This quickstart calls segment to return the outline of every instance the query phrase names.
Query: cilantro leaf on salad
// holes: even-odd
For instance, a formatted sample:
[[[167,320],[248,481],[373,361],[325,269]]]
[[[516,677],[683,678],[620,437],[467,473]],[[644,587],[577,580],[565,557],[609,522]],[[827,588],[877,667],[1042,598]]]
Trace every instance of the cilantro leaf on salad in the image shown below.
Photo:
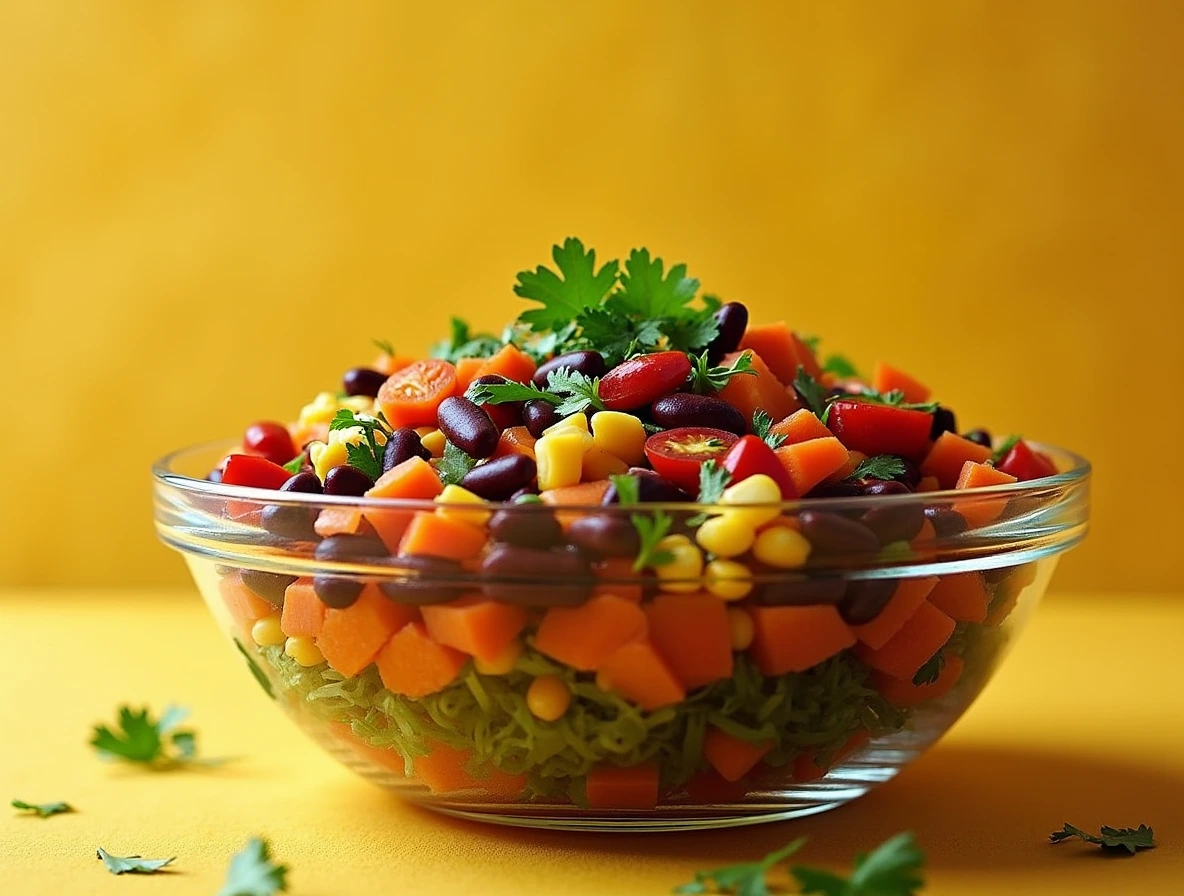
[[[665,565],[673,561],[673,554],[658,547],[659,543],[668,533],[673,523],[673,518],[667,512],[659,510],[651,514],[631,513],[630,520],[639,535],[640,544],[638,553],[633,565],[633,572],[639,572],[645,568]],[[609,477],[617,495],[617,501],[622,507],[640,504],[640,487],[636,478],[627,474],[615,474]]]
[[[870,403],[883,405],[908,410],[915,410],[930,413],[936,411],[939,406],[939,402],[918,402],[914,403],[906,402],[904,392],[898,389],[894,389],[884,393],[880,392],[865,386],[859,394],[852,396],[852,398]]]
[[[271,681],[263,670],[245,648],[242,643],[238,638],[233,638],[235,647],[245,660],[252,675],[270,699],[275,699],[275,695]]]
[[[174,862],[176,857],[172,857],[161,859],[145,859],[139,856],[129,856],[125,857],[115,856],[109,853],[101,847],[97,847],[97,856],[112,874],[119,875],[127,873],[142,874],[154,874]]]
[[[660,258],[651,258],[648,248],[633,249],[624,265],[624,270],[620,275],[620,289],[611,297],[609,304],[626,312],[644,319],[650,319],[679,316],[688,302],[694,298],[699,286],[698,279],[686,277],[687,266],[683,264],[672,265],[668,272],[664,272],[664,261]]]
[[[698,394],[708,394],[716,392],[724,388],[733,376],[742,375],[756,376],[758,372],[752,369],[751,352],[744,352],[730,366],[714,366],[709,364],[707,350],[698,355],[688,353],[692,364],[691,381],[692,391]]]
[[[825,387],[821,385],[818,381],[801,366],[799,366],[792,384],[795,392],[808,408],[813,412],[825,423],[831,397]]]
[[[347,463],[364,473],[374,482],[382,475],[383,446],[378,443],[378,434],[382,434],[384,444],[390,432],[381,419],[364,414],[358,414],[349,409],[340,409],[329,424],[330,431],[336,431],[357,428],[362,430],[364,442],[358,443],[351,441],[346,443]]]
[[[775,449],[781,446],[787,439],[787,435],[770,432],[773,422],[769,414],[762,409],[758,409],[753,415],[752,424],[753,433],[771,448]]]
[[[293,459],[282,465],[286,471],[293,475],[299,474],[306,460],[306,455],[302,452]]]
[[[623,506],[633,505],[640,502],[640,490],[638,481],[635,477],[627,474],[614,474],[609,477],[610,481],[616,492],[618,503]]]
[[[444,485],[456,485],[477,465],[478,461],[470,456],[461,448],[450,441],[446,441],[442,456],[436,463],[436,468]]]
[[[846,479],[851,480],[866,479],[891,480],[903,475],[906,471],[903,460],[895,455],[875,455],[860,462]]]
[[[394,346],[389,340],[377,339],[373,339],[372,344],[380,350],[384,354],[392,357],[396,354]]]
[[[58,814],[71,813],[75,811],[71,805],[63,801],[40,804],[33,804],[14,798],[11,802],[11,806],[16,809],[35,813],[38,817],[47,818]]]
[[[152,717],[148,708],[134,710],[126,704],[119,708],[117,729],[113,730],[106,725],[95,725],[90,743],[104,758],[115,759],[160,768],[176,767],[196,761],[196,737],[194,731],[177,727],[190,715],[188,708],[173,705],[167,706],[159,720]],[[204,764],[210,764],[213,760],[205,760]]]
[[[732,478],[732,473],[714,460],[708,460],[700,465],[699,474],[699,490],[696,503],[703,504],[718,504],[724,491],[730,483]]]
[[[271,896],[278,892],[287,891],[287,876],[290,870],[287,865],[277,863],[272,860],[269,842],[265,839],[256,837],[250,839],[244,848],[233,856],[229,865],[225,883],[215,896]]]
[[[944,651],[938,651],[934,656],[924,663],[912,678],[912,684],[919,686],[931,684],[937,681],[946,663]]]
[[[560,417],[566,417],[589,409],[604,410],[606,405],[601,401],[598,391],[600,381],[599,377],[593,378],[574,369],[563,367],[550,373],[547,380],[548,392],[565,395],[563,399],[557,406],[556,411]]]
[[[519,296],[540,303],[542,307],[529,309],[518,317],[537,331],[556,330],[568,325],[587,309],[598,306],[617,283],[619,264],[615,259],[596,269],[596,252],[592,249],[586,250],[578,238],[568,237],[562,246],[553,246],[552,257],[559,273],[541,264],[534,271],[526,270],[519,273],[513,290]]]
[[[989,460],[990,464],[997,464],[1002,461],[1015,445],[1023,439],[1020,435],[1012,434],[1002,441],[998,447],[994,449]]]
[[[564,402],[564,397],[555,393],[540,389],[532,383],[520,383],[508,381],[504,383],[472,383],[466,391],[466,397],[477,405],[496,404],[534,400],[544,400],[556,405]]]
[[[1098,845],[1105,849],[1124,849],[1132,855],[1141,850],[1154,848],[1155,844],[1153,828],[1142,824],[1137,828],[1115,828],[1103,825],[1100,830],[1100,836],[1086,832],[1066,822],[1060,830],[1050,833],[1049,841],[1054,844],[1059,843],[1071,838],[1078,838],[1086,842]]]
[[[468,323],[461,318],[451,317],[451,338],[436,343],[429,352],[430,356],[455,363],[462,357],[488,358],[497,353],[504,346],[504,340],[487,333],[473,334]]]
[[[842,355],[836,354],[831,354],[822,363],[822,370],[841,378],[855,377],[859,376],[858,370],[852,362]]]

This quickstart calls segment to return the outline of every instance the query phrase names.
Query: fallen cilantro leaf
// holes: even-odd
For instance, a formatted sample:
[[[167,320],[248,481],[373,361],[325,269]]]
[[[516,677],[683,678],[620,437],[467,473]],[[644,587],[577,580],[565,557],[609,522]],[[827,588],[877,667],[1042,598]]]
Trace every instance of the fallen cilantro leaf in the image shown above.
[[[917,848],[913,833],[901,833],[887,840],[870,853],[858,855],[851,877],[843,877],[823,869],[801,866],[792,867],[791,874],[800,885],[802,894],[820,893],[826,896],[913,896],[924,884],[921,872],[924,862],[924,853]]]
[[[683,313],[685,305],[694,298],[699,286],[699,280],[686,276],[687,265],[681,263],[673,266],[664,274],[664,261],[660,258],[651,258],[648,249],[633,249],[624,265],[624,270],[620,276],[620,289],[610,298],[609,305],[645,319],[677,317]]]
[[[894,455],[875,455],[860,462],[847,478],[848,480],[864,479],[891,480],[903,475],[907,471],[901,458]]]
[[[1151,827],[1142,824],[1137,828],[1115,828],[1103,825],[1100,830],[1101,836],[1088,833],[1066,822],[1061,830],[1052,832],[1049,836],[1050,842],[1055,844],[1074,837],[1107,849],[1125,849],[1132,855],[1141,850],[1155,848],[1154,832]]]
[[[272,862],[268,842],[261,838],[252,838],[242,850],[234,855],[230,863],[225,884],[218,892],[216,896],[271,896],[278,892],[287,890],[287,877],[289,866]]]
[[[50,817],[57,814],[70,813],[75,811],[71,805],[65,802],[61,801],[42,804],[31,804],[14,798],[11,802],[12,808],[34,812],[38,816],[42,818]]]
[[[600,378],[591,378],[584,374],[571,368],[563,367],[550,373],[547,380],[548,392],[564,396],[562,401],[556,406],[556,411],[560,417],[566,417],[589,409],[604,410],[605,407],[598,394]]]
[[[554,246],[551,254],[559,273],[543,265],[519,273],[513,290],[519,296],[540,303],[541,307],[528,310],[519,315],[519,320],[530,325],[535,331],[553,330],[566,326],[587,309],[598,306],[617,283],[619,264],[614,260],[596,269],[596,250],[586,250],[578,238],[568,237],[562,246]]]
[[[727,866],[707,871],[696,872],[694,881],[678,886],[672,891],[679,896],[696,896],[700,894],[733,894],[737,896],[770,896],[766,878],[767,872],[799,850],[807,840],[803,836],[758,861]]]
[[[450,441],[446,441],[442,456],[436,463],[436,469],[444,485],[457,484],[478,464],[477,460],[469,456],[461,448]]]
[[[118,857],[112,855],[99,846],[97,850],[97,856],[112,874],[119,875],[127,873],[146,874],[152,874],[157,872],[174,861],[176,857],[161,859],[145,859],[139,856]]]
[[[822,365],[822,370],[841,378],[858,377],[858,371],[854,364],[845,357],[837,354],[832,354],[826,358]]]
[[[829,392],[812,376],[803,367],[799,365],[792,385],[796,394],[819,418],[825,422],[830,400]]]
[[[752,368],[751,352],[743,352],[731,366],[713,366],[708,363],[706,350],[699,355],[687,354],[692,364],[691,381],[692,391],[698,394],[707,394],[717,392],[724,388],[732,377],[738,375],[758,375]]]
[[[260,685],[269,698],[276,699],[271,681],[263,670],[246,649],[238,638],[234,638],[234,644],[247,663],[252,675]]]
[[[440,341],[433,346],[429,353],[432,358],[439,358],[454,363],[463,357],[489,358],[503,347],[504,341],[490,334],[472,334],[468,322],[454,316],[451,320],[451,335],[449,339]]]
[[[1008,436],[992,453],[989,461],[992,465],[997,464],[1002,461],[1015,445],[1022,440],[1021,436],[1013,434]]]
[[[775,449],[781,446],[787,439],[787,435],[774,433],[770,431],[773,422],[770,415],[762,409],[758,409],[753,415],[752,424],[753,433],[771,448]]]
[[[914,686],[921,686],[935,683],[946,663],[944,651],[939,651],[924,664],[920,668],[911,679]]]
[[[372,342],[378,349],[386,355],[394,357],[395,351],[393,344],[389,340],[373,339]]]
[[[107,725],[95,725],[90,743],[104,757],[163,768],[186,764],[195,761],[196,743],[194,731],[177,727],[189,714],[188,708],[171,705],[167,707],[159,720],[153,720],[147,708],[136,710],[124,705],[119,708],[118,732],[112,731]]]

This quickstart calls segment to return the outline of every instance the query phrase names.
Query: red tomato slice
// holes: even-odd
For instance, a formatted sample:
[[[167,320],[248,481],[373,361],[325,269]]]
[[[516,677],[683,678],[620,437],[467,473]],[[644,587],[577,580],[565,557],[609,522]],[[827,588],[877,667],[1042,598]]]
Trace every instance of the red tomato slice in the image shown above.
[[[721,464],[732,473],[732,482],[739,482],[753,475],[762,473],[771,477],[777,484],[781,492],[782,498],[788,500],[798,496],[788,472],[771,448],[761,439],[754,435],[746,435],[738,440],[731,448]]]
[[[644,446],[645,454],[654,470],[659,474],[693,495],[698,493],[701,464],[708,460],[721,460],[739,439],[735,434],[723,430],[706,427],[682,427],[657,433],[647,439]]]
[[[930,432],[933,422],[933,413],[855,400],[839,400],[831,404],[826,425],[848,449],[860,451],[868,455],[893,454],[916,460],[926,453],[930,445]]]
[[[443,400],[457,392],[456,368],[450,363],[439,359],[428,359],[415,362],[391,375],[379,390],[377,403],[393,427],[413,427],[425,425],[435,425],[437,410]]]
[[[677,390],[687,379],[691,372],[691,364],[685,352],[668,351],[635,357],[616,366],[601,378],[598,394],[607,409],[620,411],[635,410]]]
[[[259,456],[239,454],[232,454],[227,459],[222,474],[222,484],[235,485],[277,490],[293,475],[279,465]]]
[[[999,470],[1015,477],[1021,481],[1028,481],[1054,475],[1058,472],[1052,462],[1045,456],[1032,450],[1028,444],[1021,440],[1013,446],[996,466]]]

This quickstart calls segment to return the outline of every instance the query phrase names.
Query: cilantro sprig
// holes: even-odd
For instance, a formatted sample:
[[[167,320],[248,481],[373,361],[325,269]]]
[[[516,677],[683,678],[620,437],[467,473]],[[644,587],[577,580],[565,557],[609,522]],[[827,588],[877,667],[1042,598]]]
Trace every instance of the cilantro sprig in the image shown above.
[[[1022,440],[1022,436],[1013,434],[1004,439],[1000,444],[992,453],[989,462],[994,465],[1002,461],[1015,445]]]
[[[229,865],[225,883],[216,896],[271,896],[278,892],[287,890],[287,876],[290,870],[287,865],[277,863],[272,860],[269,843],[265,839],[256,837],[249,840],[245,847],[233,856]]]
[[[867,479],[892,480],[905,474],[906,470],[903,460],[895,455],[883,454],[866,458],[858,464],[855,468],[846,478],[850,480]]]
[[[768,854],[761,860],[733,865],[696,873],[693,881],[677,887],[672,892],[678,896],[698,896],[698,894],[729,893],[739,896],[770,896],[766,878],[768,872],[800,850],[807,840],[804,836],[792,841],[784,847]]]
[[[843,355],[835,354],[830,354],[822,363],[823,372],[827,372],[841,378],[858,377],[859,373],[855,365]]]
[[[752,425],[753,433],[771,448],[775,449],[779,447],[789,438],[783,434],[770,432],[773,422],[771,417],[764,409],[759,409],[753,414]]]
[[[59,814],[71,813],[75,811],[71,805],[63,801],[38,804],[29,803],[18,799],[12,799],[11,806],[16,809],[35,813],[38,817],[46,818]]]
[[[364,414],[359,414],[349,409],[340,409],[329,423],[330,432],[360,427],[363,433],[364,441],[359,444],[346,442],[347,461],[349,465],[354,467],[368,476],[372,481],[376,481],[381,477],[384,445],[391,432],[382,416],[376,417]],[[381,444],[378,440],[379,435],[383,437]]]
[[[796,394],[806,405],[814,413],[825,423],[830,403],[833,399],[828,390],[800,365],[796,372],[792,385]]]
[[[921,686],[936,683],[946,663],[944,651],[939,651],[921,666],[912,679],[912,683],[916,686]]]
[[[429,352],[430,356],[454,363],[463,357],[487,358],[497,353],[505,344],[504,340],[487,333],[473,334],[468,323],[461,318],[452,317],[450,323],[450,337],[435,344]]]
[[[696,503],[703,505],[713,505],[719,503],[724,491],[730,483],[732,478],[732,473],[714,460],[707,460],[699,466],[699,488]],[[707,512],[702,512],[686,520],[686,525],[690,527],[697,527],[703,524],[708,518]]]
[[[698,394],[708,394],[717,392],[724,388],[732,377],[739,375],[757,376],[757,371],[752,369],[751,352],[744,352],[729,366],[709,365],[707,350],[698,355],[687,353],[692,364],[691,381],[692,391]]]
[[[668,533],[673,523],[673,519],[669,513],[659,510],[650,514],[636,513],[630,514],[630,520],[639,535],[639,549],[632,568],[635,573],[646,568],[667,565],[675,559],[670,551],[659,548],[659,544]],[[640,504],[640,487],[636,478],[627,474],[615,474],[609,477],[617,496],[617,502],[624,507]]]
[[[908,410],[916,410],[932,414],[939,406],[938,402],[906,402],[903,390],[896,389],[881,393],[873,389],[865,387],[859,394],[851,397],[865,402],[893,407]]]
[[[103,862],[108,871],[116,875],[121,875],[126,873],[141,874],[155,874],[176,860],[176,856],[162,859],[145,859],[139,856],[133,856],[121,857],[112,855],[101,847],[97,847],[97,858]]]
[[[470,456],[461,448],[450,441],[446,441],[442,456],[436,463],[436,469],[444,485],[456,485],[477,465],[478,461]]]
[[[147,707],[137,710],[123,704],[118,711],[118,723],[116,731],[103,724],[94,727],[90,743],[104,758],[115,759],[160,768],[170,768],[199,762],[196,756],[196,735],[194,731],[179,727],[189,714],[189,708],[172,705],[168,705],[159,719],[154,719]],[[204,764],[210,764],[212,760],[203,760]]]
[[[546,390],[533,385],[513,382],[486,384],[473,384],[466,392],[467,398],[479,405],[535,400],[543,400],[555,405],[557,413],[563,418],[589,409],[604,410],[605,406],[599,396],[599,378],[593,378],[571,368],[563,367],[548,374]]]
[[[1128,853],[1134,855],[1137,851],[1154,848],[1155,844],[1153,828],[1142,824],[1137,828],[1114,828],[1102,824],[1099,836],[1086,832],[1066,822],[1060,830],[1050,833],[1049,841],[1054,844],[1059,843],[1071,838],[1076,838],[1111,850],[1126,849]]]

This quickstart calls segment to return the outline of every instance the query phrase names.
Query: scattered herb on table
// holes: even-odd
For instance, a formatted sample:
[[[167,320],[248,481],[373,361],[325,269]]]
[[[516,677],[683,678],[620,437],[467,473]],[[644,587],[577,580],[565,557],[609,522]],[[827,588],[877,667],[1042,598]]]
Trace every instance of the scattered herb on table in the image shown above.
[[[71,805],[62,801],[40,804],[32,804],[14,798],[11,802],[12,808],[33,812],[38,816],[44,818],[59,814],[75,812]]]
[[[143,874],[154,874],[173,862],[176,857],[160,859],[145,859],[139,856],[120,857],[112,855],[100,846],[97,850],[97,856],[112,874],[121,875],[126,873]]]
[[[191,730],[178,727],[189,715],[189,708],[171,705],[167,706],[159,720],[153,718],[148,708],[135,710],[124,704],[119,709],[118,727],[115,731],[106,725],[95,725],[90,743],[103,757],[162,768],[170,768],[194,763],[213,764],[217,760],[198,760],[196,756],[196,734]]]
[[[1077,838],[1109,850],[1124,849],[1134,855],[1137,851],[1154,848],[1154,830],[1150,827],[1142,824],[1137,828],[1115,828],[1103,825],[1100,830],[1100,836],[1089,833],[1065,822],[1062,829],[1049,834],[1049,841],[1054,844],[1059,843],[1071,838]]]
[[[231,859],[225,883],[216,896],[268,896],[287,889],[286,877],[290,869],[287,865],[272,862],[268,842],[261,838],[252,838],[243,849]]]

